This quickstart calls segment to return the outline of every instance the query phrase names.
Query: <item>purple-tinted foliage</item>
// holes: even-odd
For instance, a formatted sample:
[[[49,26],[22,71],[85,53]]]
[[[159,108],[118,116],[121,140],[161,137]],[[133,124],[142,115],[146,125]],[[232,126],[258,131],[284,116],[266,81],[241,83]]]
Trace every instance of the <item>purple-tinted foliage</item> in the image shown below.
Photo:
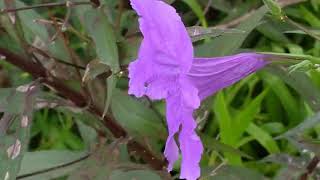
[[[180,17],[176,12],[174,8],[160,0],[131,0],[131,4],[133,8],[140,16],[139,20],[140,28],[144,38],[139,51],[137,60],[129,64],[129,93],[138,97],[147,96],[153,100],[166,99],[166,114],[169,134],[167,140],[164,153],[169,163],[168,170],[171,171],[176,160],[178,160],[180,152],[182,156],[181,171],[180,177],[189,180],[196,180],[200,175],[200,169],[199,164],[203,150],[203,146],[199,137],[195,131],[197,125],[193,117],[193,113],[200,105],[201,100],[213,94],[217,91],[238,81],[253,72],[266,65],[265,55],[253,53],[244,53],[232,56],[212,58],[194,58],[192,42]],[[175,135],[179,133],[179,148],[176,142]]]

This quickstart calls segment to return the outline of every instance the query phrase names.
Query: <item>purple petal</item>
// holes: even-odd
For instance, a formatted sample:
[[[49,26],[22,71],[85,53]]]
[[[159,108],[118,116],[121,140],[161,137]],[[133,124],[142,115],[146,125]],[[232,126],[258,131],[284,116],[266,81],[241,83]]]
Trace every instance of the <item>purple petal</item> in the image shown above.
[[[162,99],[167,97],[170,92],[173,92],[180,88],[178,83],[180,74],[185,74],[190,70],[193,59],[193,50],[192,43],[184,25],[173,7],[159,0],[131,0],[131,4],[140,16],[139,21],[141,31],[144,37],[138,55],[138,59],[129,65],[129,93],[139,97],[146,95],[153,99]]]
[[[165,151],[164,153],[169,162],[168,170],[171,171],[175,161],[179,158],[179,150],[174,138],[174,136],[179,130],[181,124],[181,129],[179,137],[180,147],[181,152],[182,156],[181,173],[181,178],[185,178],[189,180],[196,180],[200,175],[200,171],[199,162],[201,158],[203,147],[200,139],[195,132],[196,124],[193,118],[193,112],[195,108],[195,104],[191,104],[191,106],[185,104],[186,100],[185,101],[184,96],[178,93],[167,98],[167,122],[169,131],[169,135],[167,141]],[[185,91],[189,91],[189,89],[185,89]]]
[[[226,87],[231,85],[252,73],[258,70],[266,65],[268,61],[264,61],[270,56],[260,54],[252,53],[242,53],[236,55],[230,56],[210,58],[195,58],[193,62],[192,68],[188,74],[189,79],[198,90],[200,98],[203,99],[213,94],[219,90]]]
[[[181,75],[180,78],[180,85],[181,97],[183,101],[182,103],[184,107],[188,107],[190,108],[197,109],[200,105],[200,99],[198,95],[198,90],[192,83],[188,77],[189,76]]]
[[[175,134],[179,131],[179,128],[181,124],[181,104],[180,97],[178,96],[172,96],[166,100],[166,116],[169,134],[167,140],[165,149],[164,154],[168,161],[169,162],[168,167],[168,171],[172,170],[174,164],[179,157],[179,150],[174,138]]]
[[[129,93],[138,97],[145,95],[145,83],[149,78],[153,76],[152,68],[152,64],[147,61],[143,60],[144,59],[151,59],[154,55],[150,45],[149,46],[148,41],[143,41],[141,44],[140,48],[139,57],[141,60],[137,60],[130,63],[128,68],[130,81],[129,82]]]
[[[200,169],[199,162],[200,162],[203,150],[202,142],[201,141],[197,134],[195,133],[196,123],[193,118],[192,114],[194,109],[189,108],[185,108],[183,116],[182,129],[180,133],[179,139],[181,152],[182,156],[181,170],[180,177],[182,179],[192,180],[196,180],[200,175]]]
[[[131,0],[131,4],[132,6],[140,16],[139,21],[140,25],[140,29],[144,37],[144,41],[148,41],[150,46],[152,47],[148,49],[148,51],[152,48],[153,54],[157,55],[152,59],[148,59],[148,61],[152,61],[157,64],[168,65],[173,67],[178,68],[179,72],[188,72],[191,67],[193,55],[193,49],[191,40],[183,23],[180,17],[176,12],[174,8],[160,0]],[[141,47],[140,52],[145,50]],[[141,58],[139,53],[139,59]]]

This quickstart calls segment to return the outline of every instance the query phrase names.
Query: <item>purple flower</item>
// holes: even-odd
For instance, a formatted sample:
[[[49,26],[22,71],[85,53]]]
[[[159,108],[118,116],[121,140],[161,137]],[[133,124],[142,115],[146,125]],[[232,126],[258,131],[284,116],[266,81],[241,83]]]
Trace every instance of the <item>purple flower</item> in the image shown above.
[[[200,175],[200,170],[199,163],[203,151],[203,147],[200,139],[195,130],[197,125],[193,117],[193,113],[200,105],[201,100],[221,89],[234,83],[253,72],[266,65],[265,59],[265,55],[253,53],[245,53],[232,56],[213,58],[194,58],[192,42],[181,19],[174,8],[160,0],[131,0],[131,5],[140,17],[139,19],[140,29],[144,37],[139,51],[137,60],[133,62],[129,65],[129,94],[133,94],[137,97],[147,96],[153,100],[166,99],[166,112],[169,135],[167,140],[164,154],[169,163],[168,170],[171,171],[174,163],[179,157],[180,151],[182,156],[181,171],[180,178],[184,178],[190,180],[196,180]],[[174,137],[178,132],[180,149]]]

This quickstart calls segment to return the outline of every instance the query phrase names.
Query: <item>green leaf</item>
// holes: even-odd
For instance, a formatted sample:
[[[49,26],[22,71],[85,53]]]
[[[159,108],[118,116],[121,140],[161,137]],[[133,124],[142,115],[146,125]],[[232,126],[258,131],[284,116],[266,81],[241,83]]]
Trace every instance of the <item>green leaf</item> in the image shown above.
[[[98,60],[93,60],[88,63],[84,74],[83,77],[82,82],[87,83],[87,82],[92,80],[103,73],[108,72],[110,70],[109,66],[102,63]]]
[[[97,56],[98,56],[100,61],[111,67],[114,73],[118,71],[119,71],[119,63],[118,50],[116,42],[115,34],[112,26],[109,22],[108,18],[107,17],[101,9],[99,10],[95,9],[91,9],[83,13],[85,13],[85,25],[87,30],[94,41],[94,42],[96,46],[96,50]]]
[[[161,180],[160,176],[150,171],[142,170],[125,171],[124,171],[117,170],[112,172],[109,178],[111,180],[123,180],[127,179],[144,180]]]
[[[59,177],[66,175],[74,170],[80,166],[81,159],[87,159],[87,152],[79,152],[65,151],[67,150],[61,151],[51,150],[49,151],[43,151],[27,152],[24,157],[21,164],[21,169],[19,173],[19,177],[26,177],[24,178],[20,178],[25,180],[29,179],[36,180],[51,179]],[[34,176],[29,176],[32,174],[38,174]],[[72,168],[69,168],[70,165]],[[76,166],[72,166],[73,164]]]
[[[165,139],[166,135],[166,132],[161,120],[157,115],[152,109],[146,107],[144,104],[129,96],[126,93],[116,89],[113,94],[111,105],[111,109],[113,114],[117,121],[119,121],[121,125],[131,132],[138,135],[143,136],[149,136],[157,138]]]
[[[268,67],[266,70],[276,75],[293,88],[305,99],[313,110],[318,111],[320,110],[320,94],[319,90],[314,84],[311,80],[309,76],[302,72],[293,72],[289,74],[284,70],[280,68],[274,67]],[[279,89],[275,90],[278,91],[278,90]],[[297,112],[292,112],[295,113]]]
[[[44,19],[46,18],[42,16],[32,9],[30,9],[26,11],[19,11],[18,13],[21,23],[24,34],[24,37],[26,41],[30,44],[35,44],[35,42],[40,43],[44,43],[47,47],[52,55],[60,59],[67,60],[69,59],[68,51],[64,48],[62,39],[59,37],[57,37],[56,41],[52,43],[50,40],[51,38],[46,28],[46,26],[35,21],[40,19]],[[16,9],[17,8],[22,7],[26,7],[27,5],[21,1],[17,0],[15,0]],[[4,9],[4,1],[0,1],[0,9]]]
[[[245,109],[242,109],[235,117],[234,123],[235,123],[233,132],[233,136],[240,138],[245,131],[248,127],[250,123],[254,120],[255,116],[259,113],[262,101],[269,91],[269,90],[267,87],[265,90],[252,100],[250,102],[248,105],[246,105]]]
[[[280,134],[286,131],[286,129],[284,125],[280,122],[268,122],[270,123],[266,123],[261,126],[261,128],[267,132],[272,135],[276,134]]]
[[[205,176],[203,176],[207,178],[207,180],[248,180],[249,176],[250,178],[250,180],[266,180],[266,178],[262,175],[257,172],[246,168],[236,166],[232,166],[226,165],[228,166],[223,166],[220,168],[214,169],[210,171],[210,175]]]
[[[209,37],[216,37],[220,36],[224,34],[239,34],[244,33],[246,32],[236,29],[225,29],[212,27],[206,28],[199,26],[191,26],[193,27],[188,27],[187,30],[193,42],[194,42],[205,39]]]
[[[264,81],[268,84],[273,91],[281,101],[282,104],[286,111],[288,116],[290,119],[290,125],[298,124],[301,119],[301,113],[299,105],[296,99],[288,88],[280,79],[273,75],[261,71],[260,73],[263,75],[262,77]]]
[[[119,64],[119,60],[118,49],[116,42],[116,36],[112,26],[109,22],[107,17],[101,9],[100,10],[94,9],[89,9],[85,14],[85,24],[87,31],[88,29],[89,34],[93,39],[95,43],[96,47],[96,52],[98,56],[100,61],[111,67],[113,74],[120,70]],[[107,83],[108,87],[107,88],[107,97],[104,110],[103,117],[107,113],[115,85],[116,78],[113,75],[108,78]]]
[[[197,0],[183,0],[183,2],[184,2],[189,6],[199,19],[202,25],[202,26],[206,27],[208,26],[207,23],[204,13],[202,10],[200,5]]]
[[[80,133],[83,140],[87,147],[90,148],[91,146],[92,145],[97,142],[98,136],[96,131],[91,127],[85,124],[80,120],[77,120],[76,122]]]
[[[208,57],[213,56],[219,56],[228,55],[234,53],[238,50],[244,41],[254,28],[256,28],[260,23],[267,11],[267,9],[265,6],[260,8],[254,13],[245,21],[243,22],[238,26],[235,28],[241,31],[243,31],[246,33],[236,34],[225,34],[210,41],[201,45],[197,46],[195,50],[196,56],[204,56]]]
[[[231,118],[226,101],[224,95],[223,91],[217,93],[214,103],[214,112],[219,123],[220,132],[221,136],[221,141],[226,144],[231,146],[235,146],[236,140],[233,135],[233,128]],[[228,162],[232,164],[237,165],[241,164],[241,160],[240,156],[236,155],[235,154],[226,152],[225,155],[228,160]]]
[[[300,6],[299,12],[300,11],[304,18],[311,26],[319,28],[320,26],[320,18],[318,18],[318,16],[312,13],[313,12],[309,10],[304,6]]]
[[[274,180],[293,179],[300,179],[298,178],[305,170],[305,162],[309,161],[306,157],[306,156],[299,157],[295,157],[288,154],[282,153],[278,154],[272,154],[263,159],[262,162],[266,162],[279,164],[283,166],[285,168],[280,169],[277,173],[277,174],[274,178]]]
[[[289,130],[279,137],[299,137],[306,129],[310,129],[314,127],[316,125],[320,123],[320,112],[318,112],[312,117],[306,119],[301,123],[295,127]]]
[[[251,123],[247,129],[247,133],[254,137],[263,147],[267,149],[267,150],[270,154],[275,153],[279,153],[280,151],[280,150],[277,144],[269,134],[265,131],[253,123]]]
[[[210,150],[210,149],[219,151],[224,152],[226,152],[241,156],[249,159],[253,159],[253,158],[244,152],[241,151],[231,146],[220,142],[214,138],[206,136],[207,135],[202,134],[201,137],[201,139],[204,144],[204,146]]]
[[[302,135],[300,136],[288,137],[287,139],[299,149],[299,151],[308,151],[313,153],[317,156],[319,156],[320,154],[320,144],[319,140],[311,139],[313,138],[303,137]]]
[[[318,12],[319,11],[320,3],[318,0],[311,0],[311,4],[312,6],[315,10],[316,11]]]
[[[272,154],[266,157],[261,161],[264,162],[271,162],[287,166],[292,166],[297,168],[297,169],[301,168],[302,170],[303,166],[303,161],[301,157],[295,157],[288,154],[280,153],[278,154]]]
[[[268,8],[272,15],[278,18],[279,19],[281,19],[283,15],[282,10],[280,6],[276,1],[272,0],[263,0],[264,3]]]
[[[263,34],[265,36],[269,38],[274,41],[281,43],[286,43],[284,44],[290,43],[290,41],[283,33],[281,27],[278,22],[269,21],[267,22],[262,24],[257,27],[257,30]]]
[[[228,109],[227,110],[228,107],[225,100],[224,93],[221,91],[216,94],[216,97],[214,103],[214,110],[216,117],[219,122],[221,137],[222,142],[227,144],[229,145],[233,144],[232,125],[231,116]]]
[[[115,75],[111,75],[111,76],[107,78],[107,95],[104,109],[103,116],[104,117],[108,112],[111,101],[112,101],[113,91],[116,87],[116,83],[117,79],[116,79]]]
[[[25,152],[28,148],[32,115],[34,103],[34,98],[36,97],[38,89],[37,85],[35,83],[32,83],[19,87],[13,91],[9,90],[9,94],[3,93],[9,95],[5,100],[1,96],[2,102],[7,102],[2,104],[7,109],[4,113],[0,122],[0,162],[0,178],[4,179],[9,176],[11,179],[15,179],[19,171],[21,162]],[[20,108],[14,109],[14,107],[6,107],[18,103],[20,103]],[[16,92],[20,93],[21,97],[17,98],[15,95]],[[7,91],[5,89],[2,93]]]

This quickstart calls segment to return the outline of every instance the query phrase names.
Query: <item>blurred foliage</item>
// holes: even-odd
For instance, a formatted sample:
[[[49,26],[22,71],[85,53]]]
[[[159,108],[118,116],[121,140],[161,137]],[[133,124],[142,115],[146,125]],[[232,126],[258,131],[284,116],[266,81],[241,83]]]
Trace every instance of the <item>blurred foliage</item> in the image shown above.
[[[216,179],[302,179],[301,175],[309,170],[307,165],[315,157],[320,157],[320,70],[320,0],[310,0],[283,8],[281,2],[291,2],[284,0],[278,3],[272,0],[166,0],[177,9],[193,39],[197,56],[223,56],[245,51],[267,52],[282,56],[286,59],[291,58],[294,63],[280,63],[266,68],[219,92],[205,101],[200,109],[195,113],[199,126],[198,130],[205,145],[205,149],[201,163],[203,180]],[[65,7],[35,8],[15,13],[4,13],[0,15],[0,46],[38,61],[53,75],[73,89],[90,95],[91,101],[99,106],[108,115],[112,113],[114,118],[129,132],[131,138],[136,138],[155,154],[160,156],[166,139],[165,110],[165,102],[150,102],[147,98],[136,99],[127,94],[127,82],[125,66],[136,58],[141,39],[138,27],[138,17],[131,8],[128,0],[101,0],[101,7],[96,8],[88,4]],[[5,180],[14,179],[92,179],[170,179],[166,173],[151,171],[137,156],[129,153],[126,145],[128,140],[101,136],[99,131],[103,126],[100,119],[85,111],[85,107],[79,108],[55,94],[55,90],[41,86],[28,74],[1,60],[0,65],[0,108],[2,115],[0,122],[0,178]],[[0,9],[16,8],[45,3],[65,2],[64,1],[28,0],[0,1]],[[310,179],[320,179],[320,168],[308,174]],[[27,124],[27,128],[21,126],[25,117],[31,119]],[[172,177],[177,177],[180,168],[176,165]],[[37,87],[36,93],[25,87]],[[112,70],[111,76],[105,75]]]

